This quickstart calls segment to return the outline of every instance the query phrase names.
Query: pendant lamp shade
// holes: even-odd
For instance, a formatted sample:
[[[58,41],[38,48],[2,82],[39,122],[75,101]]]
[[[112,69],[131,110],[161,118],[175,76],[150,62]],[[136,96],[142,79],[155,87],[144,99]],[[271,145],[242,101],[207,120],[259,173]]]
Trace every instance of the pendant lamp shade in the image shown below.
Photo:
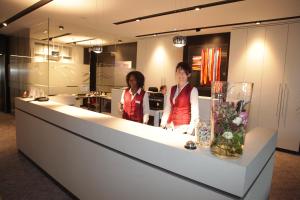
[[[174,46],[179,48],[185,46],[186,44],[186,37],[184,36],[179,36],[181,35],[173,37],[173,44]]]

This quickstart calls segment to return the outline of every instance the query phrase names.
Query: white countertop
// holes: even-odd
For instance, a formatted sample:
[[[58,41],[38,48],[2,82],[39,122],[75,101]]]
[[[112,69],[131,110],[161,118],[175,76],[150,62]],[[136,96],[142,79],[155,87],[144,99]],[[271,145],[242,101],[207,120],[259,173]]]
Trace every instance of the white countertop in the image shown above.
[[[38,102],[32,101],[28,104],[29,99],[16,98],[16,108],[63,128],[106,146],[136,158],[143,161],[167,170],[192,180],[218,189],[240,197],[244,196],[247,191],[275,150],[277,134],[273,131],[261,128],[257,128],[247,133],[242,157],[238,159],[221,159],[211,154],[209,149],[199,148],[193,151],[188,150],[183,147],[186,141],[193,140],[193,136],[172,133],[157,127],[149,126],[99,113],[94,112],[71,106],[65,105],[51,101],[45,102]]]

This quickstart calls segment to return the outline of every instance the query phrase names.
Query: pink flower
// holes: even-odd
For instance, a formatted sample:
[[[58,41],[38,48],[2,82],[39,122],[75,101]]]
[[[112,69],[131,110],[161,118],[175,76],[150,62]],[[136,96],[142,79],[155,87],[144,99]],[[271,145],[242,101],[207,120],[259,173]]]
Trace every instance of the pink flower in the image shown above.
[[[248,121],[248,113],[246,112],[241,112],[239,116],[240,117],[242,118],[242,123],[245,127],[247,125]]]

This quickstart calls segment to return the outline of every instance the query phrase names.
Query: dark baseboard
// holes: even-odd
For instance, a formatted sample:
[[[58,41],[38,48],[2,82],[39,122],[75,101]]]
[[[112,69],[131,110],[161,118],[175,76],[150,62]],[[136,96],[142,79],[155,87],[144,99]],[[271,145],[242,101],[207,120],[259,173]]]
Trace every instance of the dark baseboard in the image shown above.
[[[67,189],[61,184],[57,181],[44,170],[37,164],[24,153],[19,149],[18,148],[18,152],[23,156],[31,163],[36,167],[47,177],[56,185],[71,198],[75,200],[79,200],[79,198],[77,197]],[[1,197],[0,199],[1,200]]]
[[[300,155],[300,151],[296,152],[297,151],[286,150],[288,149],[278,148],[277,146],[276,150],[282,152],[291,154],[296,155],[300,156],[298,155]]]

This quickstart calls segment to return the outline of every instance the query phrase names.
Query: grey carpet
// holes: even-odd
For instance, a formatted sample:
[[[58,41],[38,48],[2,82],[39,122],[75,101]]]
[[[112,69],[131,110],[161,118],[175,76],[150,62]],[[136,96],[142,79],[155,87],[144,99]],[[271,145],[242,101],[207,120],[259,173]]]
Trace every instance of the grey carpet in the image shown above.
[[[64,200],[73,199],[59,187],[48,177],[22,155],[23,154],[18,153],[16,146],[15,121],[14,116],[6,114],[0,113],[0,200]],[[300,200],[300,156],[276,151],[275,156],[275,164],[270,195],[270,200]]]
[[[15,123],[14,116],[0,113],[0,199],[7,200],[68,200],[72,198],[62,190],[52,181],[46,176],[36,167],[21,154],[17,152],[16,144]]]

